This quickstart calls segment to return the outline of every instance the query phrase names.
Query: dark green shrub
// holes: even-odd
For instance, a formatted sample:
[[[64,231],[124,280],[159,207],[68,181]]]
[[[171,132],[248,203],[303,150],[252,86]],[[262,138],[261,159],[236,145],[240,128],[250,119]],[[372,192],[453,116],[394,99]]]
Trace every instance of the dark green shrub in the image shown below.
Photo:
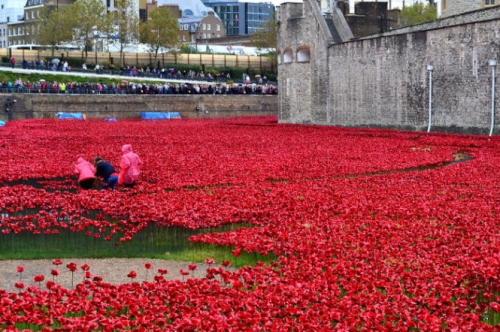
[[[179,64],[166,64],[162,67],[167,68],[173,68],[177,71],[179,71],[179,70],[183,72],[185,71],[187,72],[190,70],[194,70],[192,71],[198,72],[202,70],[202,66],[198,65]]]
[[[67,61],[69,66],[71,66],[73,68],[81,68],[83,64],[85,61],[83,59],[77,58],[73,58],[70,57],[65,59],[65,61]]]

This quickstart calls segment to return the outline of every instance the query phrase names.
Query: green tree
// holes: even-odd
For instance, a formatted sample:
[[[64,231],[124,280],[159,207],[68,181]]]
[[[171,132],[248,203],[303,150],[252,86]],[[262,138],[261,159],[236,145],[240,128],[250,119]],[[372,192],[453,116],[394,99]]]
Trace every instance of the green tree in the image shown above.
[[[269,58],[272,62],[276,68],[277,62],[277,41],[278,27],[275,14],[273,18],[266,21],[262,24],[260,29],[249,37],[252,45],[258,49],[261,54]]]
[[[124,63],[123,56],[123,50],[129,45],[138,43],[139,37],[139,19],[137,13],[134,13],[132,5],[132,0],[115,0],[114,6],[116,10],[111,13],[113,23],[112,30],[109,34],[115,36],[114,42],[119,46],[120,54],[120,62]]]
[[[100,0],[79,0],[67,7],[69,12],[68,15],[72,23],[71,27],[74,35],[74,38],[82,44],[84,48],[86,58],[88,55],[88,51],[96,47],[98,39],[107,38],[107,35],[112,28],[112,19],[111,15],[107,13],[107,9],[104,2]]]
[[[435,20],[437,19],[437,8],[429,4],[418,2],[410,6],[406,6],[402,9],[400,17],[401,22],[401,26],[405,26],[417,24]]]
[[[31,27],[33,41],[41,45],[44,45],[50,47],[53,56],[58,44],[72,41],[73,37],[73,31],[70,27],[71,25],[70,16],[67,9],[63,7],[50,11],[48,7],[42,7],[38,19]]]
[[[141,24],[140,30],[141,42],[147,44],[149,47],[150,52],[154,54],[155,63],[156,62],[160,49],[164,48],[171,51],[181,46],[181,42],[179,40],[179,36],[180,32],[177,18],[167,6],[162,6],[153,10],[150,14],[150,18],[145,22]]]

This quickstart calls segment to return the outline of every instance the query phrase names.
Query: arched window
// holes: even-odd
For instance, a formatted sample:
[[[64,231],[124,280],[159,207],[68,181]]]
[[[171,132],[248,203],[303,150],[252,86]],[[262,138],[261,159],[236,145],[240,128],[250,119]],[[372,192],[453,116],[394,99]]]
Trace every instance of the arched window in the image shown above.
[[[283,62],[286,63],[291,63],[293,60],[293,54],[291,49],[286,49],[283,54]]]
[[[193,16],[193,11],[190,9],[185,9],[183,13],[183,15],[184,17]]]
[[[302,46],[297,48],[297,62],[310,62],[310,48],[307,46]]]

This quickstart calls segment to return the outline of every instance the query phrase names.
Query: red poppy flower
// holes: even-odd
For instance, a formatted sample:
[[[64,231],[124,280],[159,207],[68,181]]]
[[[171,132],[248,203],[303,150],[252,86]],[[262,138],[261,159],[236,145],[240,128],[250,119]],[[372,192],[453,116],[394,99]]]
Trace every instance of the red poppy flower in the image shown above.
[[[34,281],[39,283],[44,281],[45,277],[42,275],[37,275],[34,277]]]
[[[72,272],[78,271],[76,270],[78,269],[76,263],[70,262],[72,263],[69,263],[65,266]]]

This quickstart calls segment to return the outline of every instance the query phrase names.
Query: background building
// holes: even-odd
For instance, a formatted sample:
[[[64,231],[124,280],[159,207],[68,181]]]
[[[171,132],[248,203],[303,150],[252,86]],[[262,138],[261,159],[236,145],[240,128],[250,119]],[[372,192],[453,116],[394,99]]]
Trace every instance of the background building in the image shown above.
[[[203,17],[207,16],[211,8],[203,4],[201,0],[157,0],[157,6],[170,5],[178,5],[182,13],[182,17]]]
[[[207,16],[203,17],[187,17],[179,18],[180,37],[183,42],[191,43],[195,43],[197,46],[202,40],[222,38],[226,36],[226,30],[220,19],[215,16],[213,11],[209,11]]]
[[[201,0],[207,5],[211,7],[220,18],[226,28],[227,34],[229,36],[242,35],[250,35],[261,29],[262,24],[268,20],[272,20],[275,9],[275,6],[271,3],[256,3],[222,0]]]
[[[441,0],[441,17],[447,17],[464,13],[480,9],[496,6],[500,5],[500,0]]]
[[[9,46],[8,39],[9,35],[9,31],[8,24],[18,24],[23,21],[24,13],[24,7],[25,3],[24,1],[0,0],[0,45],[3,49]]]

